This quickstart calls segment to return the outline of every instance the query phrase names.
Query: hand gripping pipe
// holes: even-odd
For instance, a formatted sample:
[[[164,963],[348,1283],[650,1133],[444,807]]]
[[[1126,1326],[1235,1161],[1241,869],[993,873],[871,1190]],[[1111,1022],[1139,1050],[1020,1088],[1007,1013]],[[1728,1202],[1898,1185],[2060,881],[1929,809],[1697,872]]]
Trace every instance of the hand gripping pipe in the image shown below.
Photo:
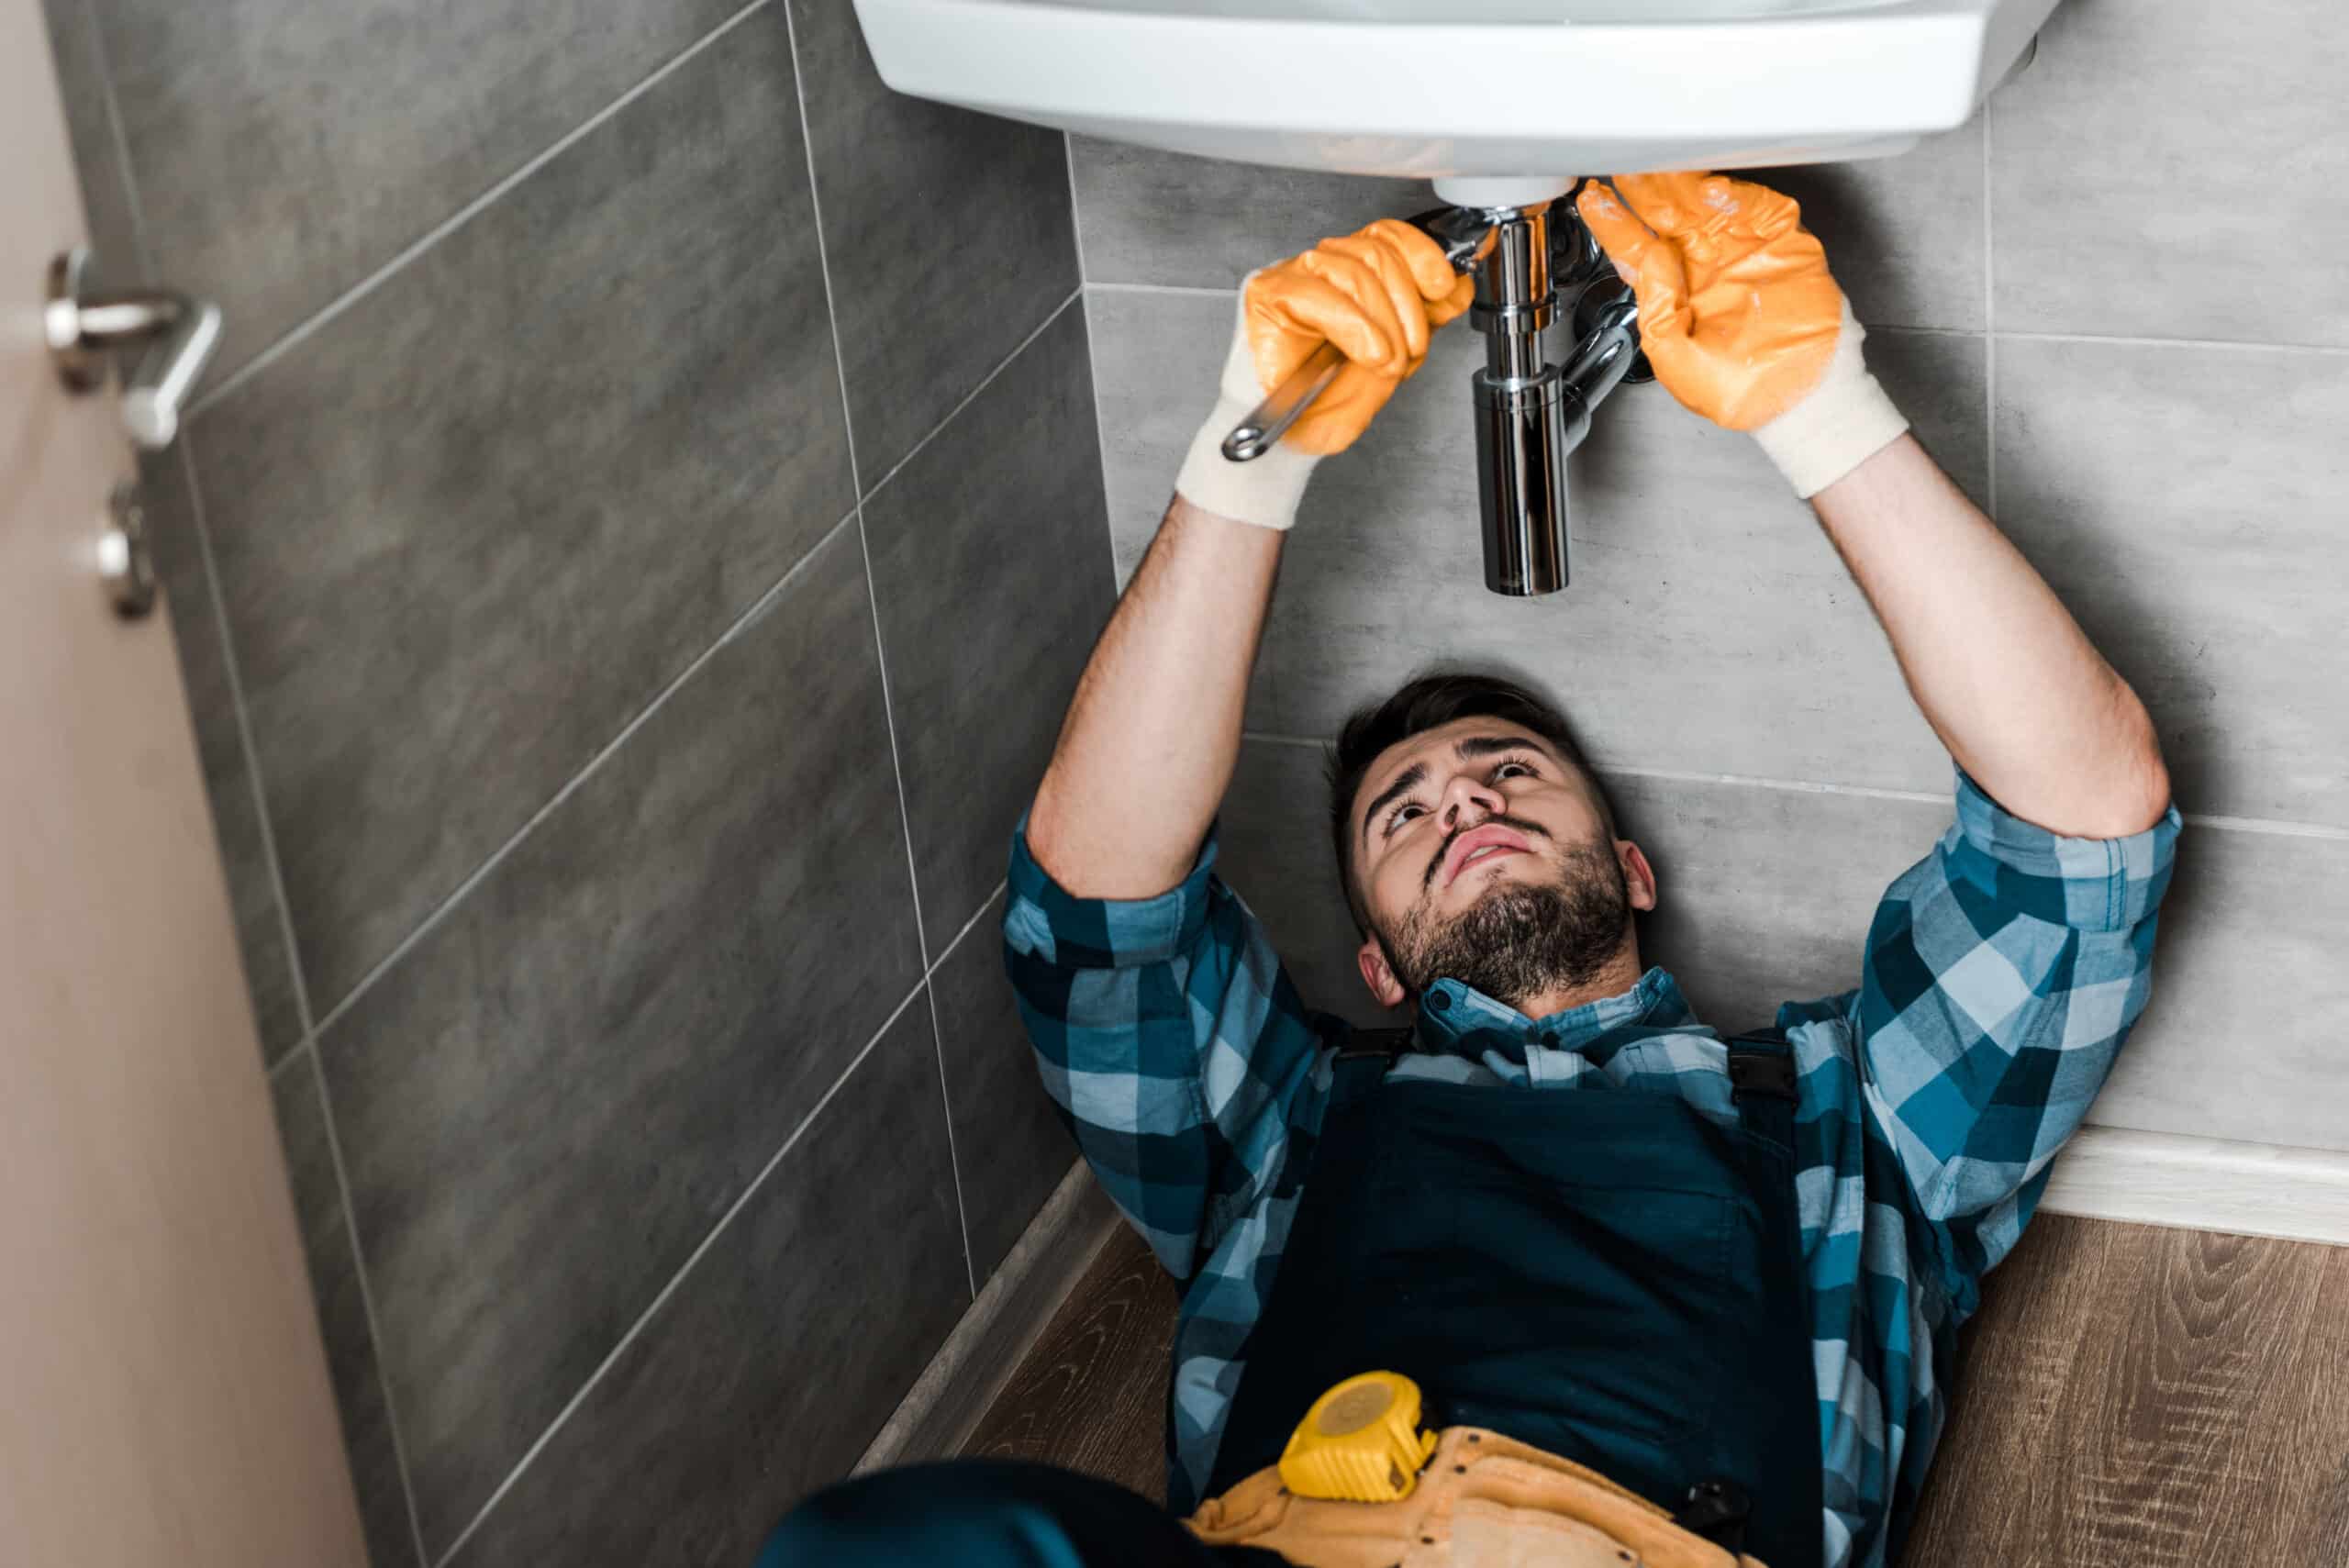
[[[1440,208],[1410,220],[1438,241],[1457,271],[1476,278],[1471,324],[1486,338],[1486,365],[1472,378],[1486,586],[1496,593],[1525,597],[1555,592],[1569,583],[1567,454],[1588,435],[1593,409],[1620,383],[1641,370],[1635,302],[1565,200],[1518,208]],[[1326,343],[1229,435],[1222,450],[1232,461],[1249,461],[1270,448],[1343,366],[1340,352]],[[1547,363],[1542,337],[1555,318],[1561,284],[1571,293],[1579,342],[1565,366]]]

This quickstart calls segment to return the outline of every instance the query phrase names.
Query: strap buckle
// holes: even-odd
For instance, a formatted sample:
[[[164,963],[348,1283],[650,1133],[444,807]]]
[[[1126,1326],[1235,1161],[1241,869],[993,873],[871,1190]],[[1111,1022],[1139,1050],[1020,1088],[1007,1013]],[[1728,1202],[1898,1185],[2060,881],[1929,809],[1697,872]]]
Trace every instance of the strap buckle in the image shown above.
[[[1751,1496],[1739,1484],[1720,1477],[1701,1481],[1691,1486],[1680,1509],[1674,1515],[1673,1524],[1731,1551],[1742,1550],[1751,1507]]]
[[[1790,1051],[1759,1049],[1741,1040],[1729,1040],[1727,1067],[1733,1104],[1748,1094],[1798,1104],[1797,1067]]]
[[[1351,1029],[1346,1043],[1336,1052],[1336,1060],[1341,1061],[1368,1057],[1375,1057],[1390,1062],[1409,1048],[1413,1030],[1405,1027]]]

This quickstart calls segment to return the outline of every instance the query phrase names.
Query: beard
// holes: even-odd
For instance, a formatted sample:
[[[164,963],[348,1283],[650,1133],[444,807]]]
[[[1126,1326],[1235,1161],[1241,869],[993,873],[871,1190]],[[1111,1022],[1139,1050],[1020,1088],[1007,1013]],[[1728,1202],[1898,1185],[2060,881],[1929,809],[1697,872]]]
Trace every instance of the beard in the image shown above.
[[[1582,987],[1594,982],[1620,948],[1631,917],[1627,882],[1610,844],[1586,844],[1564,851],[1559,881],[1535,883],[1497,878],[1474,906],[1447,920],[1434,911],[1432,897],[1420,902],[1378,939],[1390,968],[1415,998],[1438,978],[1449,977],[1512,1006],[1552,989]]]

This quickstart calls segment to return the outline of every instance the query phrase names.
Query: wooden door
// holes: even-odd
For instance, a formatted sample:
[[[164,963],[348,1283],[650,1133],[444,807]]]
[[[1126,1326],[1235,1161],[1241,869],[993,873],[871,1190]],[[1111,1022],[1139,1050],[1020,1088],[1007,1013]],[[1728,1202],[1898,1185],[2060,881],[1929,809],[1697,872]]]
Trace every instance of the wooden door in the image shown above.
[[[99,584],[96,546],[107,493],[132,468],[115,394],[69,395],[50,364],[41,322],[50,259],[85,238],[39,0],[0,0],[0,1563],[99,1568],[357,1568],[366,1559],[177,667],[167,605],[142,620],[117,620]]]

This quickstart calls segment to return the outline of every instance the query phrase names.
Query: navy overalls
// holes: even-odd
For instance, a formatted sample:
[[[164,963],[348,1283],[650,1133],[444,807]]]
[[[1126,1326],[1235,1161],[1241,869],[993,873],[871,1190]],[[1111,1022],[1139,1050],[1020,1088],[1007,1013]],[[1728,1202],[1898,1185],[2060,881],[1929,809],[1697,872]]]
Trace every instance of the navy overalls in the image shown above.
[[[1413,1377],[1424,1394],[1428,1424],[1484,1426],[1596,1469],[1775,1568],[1818,1568],[1823,1549],[1821,1451],[1789,1141],[1797,1095],[1790,1048],[1775,1031],[1728,1042],[1738,1126],[1720,1127],[1674,1095],[1542,1091],[1385,1079],[1408,1030],[1357,1030],[1341,1054],[1312,1167],[1218,1453],[1210,1496],[1273,1462],[1314,1398],[1350,1374],[1381,1369]],[[759,1562],[768,1564],[897,1561],[920,1553],[983,1564],[1213,1563],[1268,1559],[1202,1546],[1161,1509],[1111,1485],[1030,1464],[960,1462],[878,1473],[817,1496],[783,1524]]]

